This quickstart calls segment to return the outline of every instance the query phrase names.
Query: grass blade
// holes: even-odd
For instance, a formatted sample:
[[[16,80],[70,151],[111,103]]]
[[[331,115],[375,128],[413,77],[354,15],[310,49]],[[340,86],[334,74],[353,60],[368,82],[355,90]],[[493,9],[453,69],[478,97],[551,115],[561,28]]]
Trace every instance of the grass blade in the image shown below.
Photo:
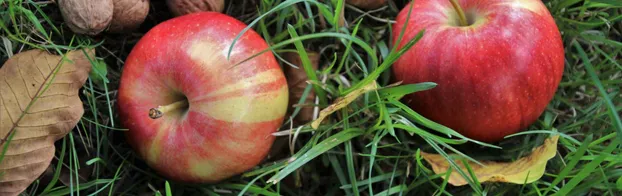
[[[574,42],[573,45],[577,51],[579,56],[583,62],[586,70],[590,76],[605,102],[607,107],[609,111],[609,115],[612,121],[613,125],[617,131],[618,135],[618,140],[622,140],[622,121],[613,103],[609,97],[607,92],[604,88],[589,59],[587,55],[578,42]]]
[[[352,129],[344,130],[326,139],[322,142],[316,145],[304,154],[298,157],[294,157],[297,158],[289,164],[282,170],[266,182],[275,184],[284,178],[292,172],[301,167],[308,162],[327,151],[340,144],[364,133],[364,131],[360,129],[356,128],[350,128]]]

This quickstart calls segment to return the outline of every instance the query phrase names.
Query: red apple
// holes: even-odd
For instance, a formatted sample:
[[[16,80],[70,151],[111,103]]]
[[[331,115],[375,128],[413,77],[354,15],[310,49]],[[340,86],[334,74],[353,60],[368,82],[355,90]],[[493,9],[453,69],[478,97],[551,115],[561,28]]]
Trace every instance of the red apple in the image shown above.
[[[523,130],[536,121],[553,97],[561,79],[564,67],[564,51],[560,33],[551,15],[540,0],[459,0],[455,8],[449,0],[415,0],[408,23],[406,21],[410,3],[399,13],[394,28],[393,39],[395,43],[402,28],[406,27],[404,36],[398,47],[402,47],[421,30],[426,29],[422,39],[395,62],[392,68],[396,79],[405,83],[434,82],[439,85],[433,89],[408,95],[403,101],[416,111],[428,118],[455,130],[470,138],[487,142],[499,141],[505,136]],[[463,9],[467,25],[461,25],[457,7]]]
[[[228,49],[234,39],[246,25],[230,16],[214,12],[202,12],[177,17],[161,23],[144,35],[130,53],[125,62],[118,92],[118,103],[120,117],[124,126],[129,129],[127,136],[131,145],[147,164],[169,179],[185,182],[202,183],[210,183],[220,181],[250,169],[262,161],[267,154],[275,138],[271,134],[277,130],[283,121],[288,101],[288,90],[285,77],[273,55],[269,52],[265,53],[239,65],[235,64],[267,48],[267,44],[255,31],[249,30],[239,39],[233,49],[230,60],[226,60]]]

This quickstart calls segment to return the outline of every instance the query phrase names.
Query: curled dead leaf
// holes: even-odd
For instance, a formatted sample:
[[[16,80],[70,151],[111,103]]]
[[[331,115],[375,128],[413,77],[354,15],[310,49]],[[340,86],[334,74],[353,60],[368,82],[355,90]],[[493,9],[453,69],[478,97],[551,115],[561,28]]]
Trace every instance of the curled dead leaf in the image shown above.
[[[322,121],[329,115],[345,107],[352,102],[361,95],[365,93],[379,88],[378,84],[375,82],[371,82],[363,87],[335,100],[335,102],[331,105],[321,111],[318,117],[319,118],[312,122],[311,126],[313,129],[317,129]]]
[[[343,6],[342,8],[341,6],[341,11],[339,12],[340,14],[338,21],[338,25],[341,27],[343,26],[347,27],[348,25],[346,24],[345,11],[345,6]]]
[[[294,105],[298,103],[302,96],[307,85],[308,78],[305,71],[302,67],[302,61],[298,53],[293,52],[289,52],[284,55],[284,59],[300,68],[296,68],[289,66],[284,66],[284,70],[287,80],[289,88],[290,96],[290,100],[289,101],[290,105]],[[301,123],[305,123],[311,121],[313,118],[313,107],[308,105],[314,104],[315,93],[312,89],[308,94],[303,103],[304,105],[299,107],[301,108],[298,114],[295,118],[296,122]],[[307,51],[307,53],[313,69],[318,69],[320,55],[313,51]]]
[[[54,142],[64,137],[77,123],[84,111],[78,92],[88,77],[91,65],[84,51],[73,51],[66,54],[66,60],[57,55],[52,55],[40,50],[30,50],[13,56],[6,62],[0,70],[0,146],[8,149],[0,161],[0,195],[17,195],[23,191],[45,171],[54,156],[55,149]],[[87,50],[86,54],[92,57],[94,50]]]
[[[539,179],[543,176],[548,160],[554,157],[557,151],[557,143],[560,135],[555,135],[546,139],[544,144],[534,149],[530,155],[519,159],[513,162],[503,162],[481,161],[482,165],[469,161],[468,163],[479,182],[505,182],[517,184],[531,183]],[[439,174],[445,174],[450,166],[448,161],[442,155],[421,152],[422,157],[432,166],[434,173]],[[447,182],[455,186],[460,186],[468,184],[466,180],[457,172],[452,167],[452,171]],[[468,171],[464,164],[460,161],[455,162],[464,172]]]

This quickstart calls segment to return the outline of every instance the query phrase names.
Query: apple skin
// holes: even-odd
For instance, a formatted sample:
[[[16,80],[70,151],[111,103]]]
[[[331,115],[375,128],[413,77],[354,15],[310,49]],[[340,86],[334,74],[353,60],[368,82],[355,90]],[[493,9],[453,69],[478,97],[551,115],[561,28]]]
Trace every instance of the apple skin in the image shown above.
[[[455,130],[472,139],[487,142],[498,142],[506,136],[523,130],[536,121],[553,97],[561,79],[564,67],[564,51],[560,33],[552,17],[544,5],[538,0],[460,0],[459,4],[467,15],[471,17],[474,24],[466,27],[457,27],[457,15],[449,0],[416,0],[403,38],[399,45],[400,49],[421,30],[426,29],[423,37],[410,49],[394,63],[392,70],[396,80],[407,84],[423,82],[434,82],[439,85],[431,90],[409,94],[402,100],[421,115]],[[394,45],[408,16],[410,3],[400,11],[393,29],[393,39]]]
[[[170,19],[154,27],[140,39],[126,59],[118,92],[119,114],[123,124],[129,130],[126,135],[131,145],[147,164],[169,179],[192,183],[214,183],[241,173],[255,166],[265,158],[275,138],[271,135],[282,125],[288,102],[288,89],[285,77],[272,53],[267,52],[235,67],[233,65],[267,48],[266,42],[252,29],[246,32],[235,45],[230,60],[226,59],[228,49],[233,40],[246,25],[238,20],[224,14],[213,12],[200,12]],[[150,108],[171,104],[186,98],[189,104],[187,110],[181,109],[166,113],[161,118],[151,119],[148,115]]]

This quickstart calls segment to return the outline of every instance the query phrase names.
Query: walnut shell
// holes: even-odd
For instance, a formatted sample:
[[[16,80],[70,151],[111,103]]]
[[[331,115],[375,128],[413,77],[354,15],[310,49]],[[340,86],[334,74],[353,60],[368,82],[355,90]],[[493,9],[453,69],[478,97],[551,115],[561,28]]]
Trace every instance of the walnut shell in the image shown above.
[[[184,15],[197,12],[205,11],[222,12],[225,5],[224,0],[167,0],[167,4],[173,15],[178,16]]]
[[[346,0],[347,3],[360,8],[365,9],[376,9],[381,7],[386,4],[387,1],[385,0]]]
[[[111,22],[108,31],[113,33],[117,33],[135,30],[137,28],[143,23],[149,12],[150,4],[149,0],[113,0],[114,8],[112,21]]]
[[[81,34],[94,35],[98,34],[107,28],[112,19],[113,13],[113,0],[58,0],[58,5],[65,22],[74,33]]]

